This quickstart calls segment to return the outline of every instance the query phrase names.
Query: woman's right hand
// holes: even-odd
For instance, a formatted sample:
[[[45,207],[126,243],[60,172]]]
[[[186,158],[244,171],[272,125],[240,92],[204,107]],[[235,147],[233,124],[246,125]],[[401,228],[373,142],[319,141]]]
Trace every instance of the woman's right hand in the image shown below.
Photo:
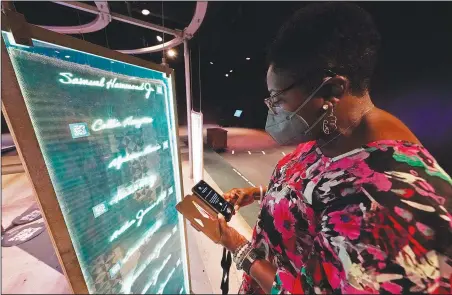
[[[243,188],[239,189],[235,188],[225,193],[224,196],[225,200],[234,205],[234,208],[236,212],[240,207],[243,207],[251,204],[254,202],[256,195],[260,193],[259,188],[251,187],[249,188]]]

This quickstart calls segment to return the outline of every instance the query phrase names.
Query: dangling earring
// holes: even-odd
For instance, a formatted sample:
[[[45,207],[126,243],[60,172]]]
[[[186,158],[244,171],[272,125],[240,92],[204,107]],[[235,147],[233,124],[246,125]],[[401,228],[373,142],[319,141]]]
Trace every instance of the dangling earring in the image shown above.
[[[330,112],[325,118],[323,121],[323,124],[322,129],[324,133],[324,134],[328,135],[337,130],[337,124],[336,126],[337,121],[337,117],[334,114],[334,107],[331,107],[331,111]],[[328,105],[325,105],[324,104],[323,109],[327,110],[328,109]]]

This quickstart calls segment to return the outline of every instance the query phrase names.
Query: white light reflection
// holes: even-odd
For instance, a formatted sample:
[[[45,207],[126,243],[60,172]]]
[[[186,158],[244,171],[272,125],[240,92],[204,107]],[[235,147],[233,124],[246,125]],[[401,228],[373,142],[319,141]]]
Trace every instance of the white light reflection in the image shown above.
[[[128,186],[122,186],[118,187],[117,192],[117,194],[110,200],[109,205],[113,205],[116,204],[123,199],[134,193],[140,189],[147,186],[149,187],[153,187],[157,180],[157,176],[152,174],[153,175],[148,175],[136,181],[132,184]]]
[[[171,58],[173,58],[177,56],[177,51],[174,49],[169,49],[167,52],[167,56]]]
[[[141,294],[145,294],[151,286],[152,286],[156,285],[157,281],[158,278],[161,272],[164,268],[171,257],[171,253],[165,260],[160,268],[156,269],[152,274],[151,276],[151,280],[149,282],[144,288],[141,293]]]
[[[111,242],[113,241],[117,238],[122,234],[134,224],[135,224],[136,220],[129,220],[118,230],[116,230],[110,238],[109,241]]]
[[[131,275],[127,278],[125,280],[122,288],[124,293],[128,294],[130,291],[131,286],[132,286],[135,281],[143,272],[151,262],[160,256],[161,251],[165,245],[167,243],[177,230],[177,227],[174,227],[171,234],[167,234],[163,239],[158,242],[153,251],[146,260],[135,273]],[[160,273],[161,269],[159,272]]]
[[[130,220],[126,223],[118,230],[116,230],[110,238],[110,242],[114,241],[117,238],[122,234],[134,224],[136,223],[138,228],[140,226],[142,222],[145,215],[155,207],[161,203],[167,196],[167,192],[163,191],[157,200],[150,206],[146,209],[144,210],[140,209],[136,215],[136,219],[134,220]]]
[[[139,248],[149,241],[150,239],[157,230],[163,225],[163,221],[159,219],[156,222],[145,234],[143,238],[130,250],[128,251],[126,255],[123,259],[121,264],[125,264],[136,252]]]
[[[121,168],[122,164],[138,158],[143,156],[157,151],[161,149],[161,145],[155,145],[157,146],[148,145],[143,151],[130,154],[126,153],[127,154],[123,157],[124,156],[119,156],[111,161],[107,168],[111,168],[114,167],[118,170]]]
[[[109,119],[106,121],[99,119],[95,120],[91,127],[92,131],[98,131],[106,129],[114,129],[120,127],[124,127],[133,126],[138,129],[143,125],[147,124],[151,124],[153,122],[153,118],[150,117],[134,118],[131,116],[125,119],[122,123],[117,119],[115,118]]]
[[[160,286],[159,291],[158,289],[157,294],[162,294],[167,284],[171,278],[174,273],[176,269],[177,268],[173,268],[171,272],[169,274],[166,279]]]
[[[144,82],[139,85],[132,84],[119,82],[117,78],[113,78],[107,81],[105,77],[102,77],[98,80],[93,80],[87,79],[80,77],[74,77],[73,73],[67,72],[63,72],[58,74],[63,78],[58,79],[59,82],[63,84],[75,85],[90,86],[99,87],[107,89],[121,89],[130,90],[145,91],[145,98],[149,99],[151,92],[155,91],[149,82]],[[70,56],[66,54],[65,58],[70,58]]]
[[[164,190],[158,198],[154,203],[144,210],[141,209],[137,214],[136,217],[137,221],[138,219],[137,227],[139,227],[140,226],[145,215],[154,208],[162,202],[167,196],[167,192],[165,191]]]

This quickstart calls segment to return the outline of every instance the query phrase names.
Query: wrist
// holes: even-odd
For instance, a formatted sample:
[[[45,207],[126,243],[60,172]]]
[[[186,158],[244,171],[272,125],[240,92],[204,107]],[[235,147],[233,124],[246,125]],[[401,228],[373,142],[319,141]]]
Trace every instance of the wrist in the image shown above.
[[[258,186],[260,187],[255,187],[253,191],[253,197],[255,201],[260,201],[266,193],[267,189],[267,187],[263,186]]]
[[[260,197],[260,188],[258,187],[255,187],[251,188],[252,192],[251,194],[255,199]]]
[[[240,270],[241,268],[241,264],[243,260],[246,256],[248,252],[252,249],[251,243],[249,242],[247,242],[236,249],[233,253],[233,260],[236,265],[237,269]]]
[[[264,259],[264,254],[259,249],[253,248],[252,249],[251,244],[246,253],[243,257],[242,259],[237,266],[237,269],[241,269],[246,273],[251,276],[251,272],[252,266],[259,262],[260,260]]]
[[[233,249],[230,250],[232,250],[231,252],[235,253],[239,248],[248,243],[248,241],[245,237],[241,236],[240,240],[237,243]]]

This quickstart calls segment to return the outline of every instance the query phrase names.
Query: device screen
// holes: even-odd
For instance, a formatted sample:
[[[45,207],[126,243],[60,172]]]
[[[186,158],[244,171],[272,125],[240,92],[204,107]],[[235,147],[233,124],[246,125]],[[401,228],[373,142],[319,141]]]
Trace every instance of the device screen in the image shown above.
[[[224,216],[226,221],[230,221],[234,211],[233,206],[229,203],[219,194],[211,187],[205,182],[201,180],[198,184],[193,187],[192,191],[201,198],[205,201],[216,211],[220,213]]]

